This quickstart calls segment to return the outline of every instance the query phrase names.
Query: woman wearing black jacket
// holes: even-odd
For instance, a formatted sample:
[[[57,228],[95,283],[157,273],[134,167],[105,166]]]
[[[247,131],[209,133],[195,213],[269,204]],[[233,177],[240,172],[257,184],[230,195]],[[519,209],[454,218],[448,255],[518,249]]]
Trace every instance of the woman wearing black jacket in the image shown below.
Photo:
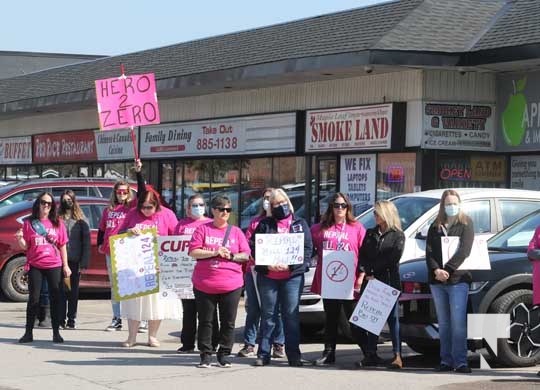
[[[438,318],[440,346],[440,364],[438,371],[454,371],[462,373],[471,373],[467,360],[467,306],[469,286],[472,279],[469,270],[457,270],[470,253],[474,239],[474,228],[471,219],[461,211],[461,203],[459,195],[455,190],[445,190],[442,195],[437,218],[429,228],[426,244],[426,259],[432,296]],[[445,265],[442,260],[442,247],[441,238],[447,236],[456,236],[460,238],[458,248]]]
[[[274,189],[270,196],[270,201],[272,216],[262,219],[250,239],[251,252],[255,255],[255,243],[257,235],[262,234],[289,233],[304,234],[304,260],[303,264],[288,265],[280,264],[272,266],[266,266],[256,265],[257,281],[261,304],[261,335],[255,366],[264,366],[270,363],[272,336],[275,326],[275,319],[276,305],[280,306],[285,336],[285,351],[290,366],[303,366],[300,349],[299,305],[301,293],[304,285],[304,273],[308,271],[313,248],[310,230],[306,221],[300,218],[296,219],[293,214],[294,210],[291,202],[285,192],[281,189]]]
[[[359,253],[359,266],[365,273],[365,280],[376,279],[396,289],[401,290],[400,284],[399,263],[404,249],[405,237],[401,227],[398,211],[393,203],[385,200],[375,202],[374,211],[376,226],[367,230]],[[388,368],[402,369],[400,330],[399,323],[398,301],[396,302],[388,318],[394,357]],[[378,335],[368,332],[367,338],[366,355],[360,364],[362,366],[374,366],[383,362],[378,356],[377,350]]]

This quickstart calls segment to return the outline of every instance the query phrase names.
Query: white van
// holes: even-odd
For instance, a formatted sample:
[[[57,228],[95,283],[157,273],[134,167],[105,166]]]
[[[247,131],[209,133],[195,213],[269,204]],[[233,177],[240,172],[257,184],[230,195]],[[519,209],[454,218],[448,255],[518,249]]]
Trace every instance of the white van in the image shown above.
[[[502,230],[520,218],[540,208],[540,192],[536,191],[498,188],[460,188],[456,189],[460,196],[463,210],[473,219],[475,234],[490,237]],[[405,247],[401,262],[425,256],[426,237],[429,226],[435,219],[438,211],[440,199],[445,189],[439,189],[399,195],[390,199],[397,207],[401,220],[406,239]],[[324,325],[324,314],[322,300],[320,296],[310,292],[315,267],[312,263],[312,267],[305,277],[305,286],[301,297],[300,308],[300,321],[304,329],[311,330],[320,330]],[[357,218],[366,228],[375,226],[373,211],[371,207]],[[341,329],[347,329],[346,319],[342,316],[345,322]]]

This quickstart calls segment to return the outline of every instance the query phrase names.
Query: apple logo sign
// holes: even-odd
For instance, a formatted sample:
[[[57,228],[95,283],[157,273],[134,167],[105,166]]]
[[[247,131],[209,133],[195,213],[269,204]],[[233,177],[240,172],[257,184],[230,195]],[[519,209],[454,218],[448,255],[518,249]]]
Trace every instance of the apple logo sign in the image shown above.
[[[502,127],[504,138],[508,145],[513,146],[517,146],[521,144],[525,132],[525,128],[523,122],[523,116],[526,109],[527,102],[523,93],[526,83],[526,76],[517,82],[517,89],[516,84],[513,80],[514,88],[514,93],[511,95],[507,105],[502,115]]]

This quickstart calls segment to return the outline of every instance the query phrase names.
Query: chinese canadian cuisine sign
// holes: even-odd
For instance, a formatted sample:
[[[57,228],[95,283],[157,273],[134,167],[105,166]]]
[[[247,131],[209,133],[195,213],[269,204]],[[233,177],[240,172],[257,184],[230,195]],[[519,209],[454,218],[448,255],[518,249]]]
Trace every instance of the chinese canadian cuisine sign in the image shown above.
[[[333,109],[308,111],[306,115],[306,143],[305,148],[306,152],[311,152],[328,150],[391,149],[392,104],[379,104],[381,105],[363,106]]]
[[[494,150],[495,145],[494,136],[494,105],[481,104],[435,103],[424,103],[423,110],[423,119],[422,148],[427,149],[477,150],[485,150],[489,151]]]

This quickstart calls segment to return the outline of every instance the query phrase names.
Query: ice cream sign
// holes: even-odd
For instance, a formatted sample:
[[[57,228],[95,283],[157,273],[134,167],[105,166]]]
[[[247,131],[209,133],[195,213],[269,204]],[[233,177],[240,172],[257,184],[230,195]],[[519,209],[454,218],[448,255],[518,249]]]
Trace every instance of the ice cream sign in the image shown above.
[[[497,141],[497,151],[513,151],[536,150],[540,150],[540,73],[535,73],[506,75],[498,78],[498,105],[499,121]]]

